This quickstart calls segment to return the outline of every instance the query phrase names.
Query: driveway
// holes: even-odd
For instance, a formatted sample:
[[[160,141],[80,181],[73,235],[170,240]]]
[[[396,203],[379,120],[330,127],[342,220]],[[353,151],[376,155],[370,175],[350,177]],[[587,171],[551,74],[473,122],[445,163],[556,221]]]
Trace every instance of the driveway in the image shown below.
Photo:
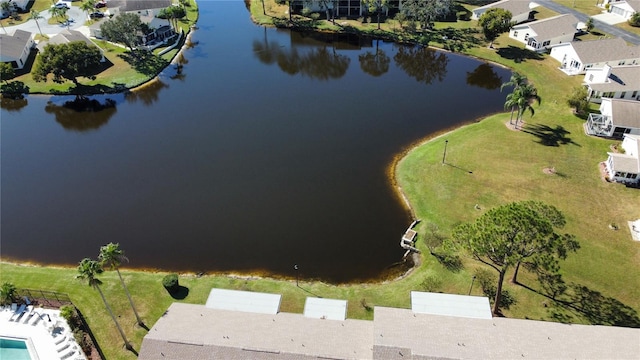
[[[591,17],[595,20],[600,21],[604,23],[609,25],[613,25],[625,22],[626,20],[620,16],[610,13],[607,12]]]

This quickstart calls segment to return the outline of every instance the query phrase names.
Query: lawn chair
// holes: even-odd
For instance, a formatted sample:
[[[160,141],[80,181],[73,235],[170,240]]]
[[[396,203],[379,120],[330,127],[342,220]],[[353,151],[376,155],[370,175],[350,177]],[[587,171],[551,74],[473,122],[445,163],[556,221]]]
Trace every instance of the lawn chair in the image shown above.
[[[19,320],[19,319],[24,313],[26,306],[25,304],[21,304],[19,308],[16,310],[14,312],[10,318],[9,321],[14,321],[14,319],[17,315],[18,317],[19,318],[15,321]]]

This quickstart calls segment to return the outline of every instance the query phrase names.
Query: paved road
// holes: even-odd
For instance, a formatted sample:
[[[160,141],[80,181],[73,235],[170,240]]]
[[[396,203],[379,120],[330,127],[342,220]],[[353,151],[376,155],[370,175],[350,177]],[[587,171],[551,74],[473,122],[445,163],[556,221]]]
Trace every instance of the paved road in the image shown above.
[[[51,18],[51,14],[46,10],[40,12],[40,16],[45,18],[37,21],[43,34],[50,36],[54,35],[67,28],[74,30],[80,28],[87,20],[87,16],[85,12],[81,10],[76,6],[72,6],[67,12],[67,17],[72,20],[68,25],[52,24],[48,24],[49,19]],[[38,26],[34,20],[29,20],[24,23],[12,26],[5,26],[6,31],[11,34],[17,29],[28,31],[37,34],[39,33]],[[21,14],[21,16],[29,18],[29,14]]]
[[[628,42],[636,45],[640,45],[640,36],[626,31],[619,28],[594,19],[594,23],[597,28],[602,30],[605,32],[617,37],[621,37]],[[546,8],[562,14],[572,14],[581,21],[586,23],[589,17],[589,16],[579,12],[574,9],[560,5],[551,0],[535,0],[535,2]]]

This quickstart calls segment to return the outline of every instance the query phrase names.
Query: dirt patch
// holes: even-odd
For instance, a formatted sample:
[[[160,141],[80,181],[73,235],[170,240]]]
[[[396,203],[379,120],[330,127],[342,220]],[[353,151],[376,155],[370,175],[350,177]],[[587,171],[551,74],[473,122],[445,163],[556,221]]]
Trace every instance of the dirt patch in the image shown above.
[[[517,124],[517,126],[515,121],[507,121],[506,123],[505,121],[505,125],[509,130],[516,131],[521,131],[525,125],[527,123],[523,121],[518,121]]]
[[[544,174],[550,175],[554,175],[556,174],[556,170],[555,167],[546,167],[542,170]]]
[[[605,162],[600,162],[598,166],[600,174],[601,180],[605,182],[612,182],[608,179],[608,175],[606,170],[606,166]]]

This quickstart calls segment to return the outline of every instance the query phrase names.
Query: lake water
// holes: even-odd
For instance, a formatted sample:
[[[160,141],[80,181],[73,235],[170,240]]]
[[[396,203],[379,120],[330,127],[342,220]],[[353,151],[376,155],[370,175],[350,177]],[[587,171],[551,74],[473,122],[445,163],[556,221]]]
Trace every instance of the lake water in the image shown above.
[[[498,85],[509,78],[510,72],[462,56],[350,37],[332,37],[327,43],[313,36],[256,26],[251,22],[243,1],[202,2],[198,28],[192,39],[198,44],[184,53],[186,63],[179,77],[173,69],[160,75],[160,81],[135,94],[95,97],[98,101],[114,100],[117,107],[97,112],[77,113],[61,106],[72,97],[30,96],[22,103],[4,101],[1,116],[1,258],[52,264],[75,264],[86,256],[96,258],[100,245],[118,241],[130,260],[129,267],[202,272],[258,272],[271,275],[295,276],[293,265],[298,263],[300,277],[345,282],[379,278],[405,253],[399,245],[401,235],[412,220],[393,191],[386,172],[395,155],[418,139],[501,110],[505,98]]]

